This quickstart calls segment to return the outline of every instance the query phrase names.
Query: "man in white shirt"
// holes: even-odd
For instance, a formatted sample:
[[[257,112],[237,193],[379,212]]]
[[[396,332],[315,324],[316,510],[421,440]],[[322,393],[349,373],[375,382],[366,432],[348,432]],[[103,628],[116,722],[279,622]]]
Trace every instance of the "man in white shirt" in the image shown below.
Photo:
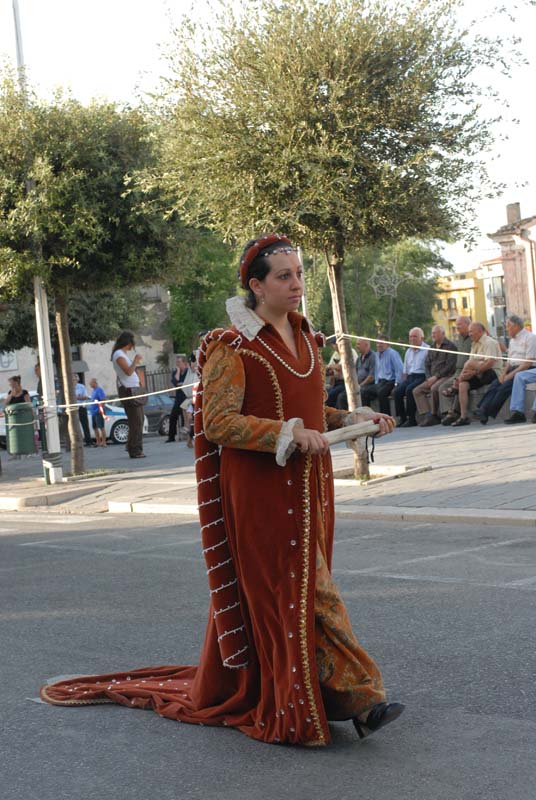
[[[429,346],[424,340],[424,331],[417,326],[409,331],[408,339],[411,346],[405,352],[402,380],[394,390],[395,411],[399,427],[413,427],[417,425],[416,416],[416,406],[413,394],[413,389],[425,380],[425,360]]]
[[[536,366],[536,335],[525,329],[523,321],[518,315],[509,315],[506,319],[506,329],[509,339],[508,360],[504,362],[502,370],[496,380],[492,383],[476,409],[475,414],[482,424],[486,424],[489,417],[496,417],[505,401],[509,398],[512,393],[514,378],[519,373],[530,369]]]

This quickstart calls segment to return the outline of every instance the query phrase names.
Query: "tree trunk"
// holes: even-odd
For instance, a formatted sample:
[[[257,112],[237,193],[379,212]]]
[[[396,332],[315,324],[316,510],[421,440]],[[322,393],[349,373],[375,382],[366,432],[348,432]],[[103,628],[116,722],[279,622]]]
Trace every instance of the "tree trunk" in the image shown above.
[[[71,345],[68,324],[68,307],[66,295],[55,295],[55,319],[58,337],[65,402],[70,406],[67,410],[68,416],[68,427],[71,446],[71,472],[74,476],[84,473],[84,457],[81,430],[72,375]]]
[[[334,324],[341,360],[342,371],[346,389],[349,410],[353,411],[361,405],[361,396],[349,338],[342,338],[342,335],[348,333],[343,280],[344,258],[344,250],[341,246],[328,256],[328,280],[331,294]],[[363,439],[357,439],[357,445],[354,449],[354,471],[356,479],[369,479],[368,457]]]
[[[389,340],[391,340],[392,326],[393,319],[394,313],[394,299],[393,295],[389,295],[388,317],[387,332],[387,336]]]

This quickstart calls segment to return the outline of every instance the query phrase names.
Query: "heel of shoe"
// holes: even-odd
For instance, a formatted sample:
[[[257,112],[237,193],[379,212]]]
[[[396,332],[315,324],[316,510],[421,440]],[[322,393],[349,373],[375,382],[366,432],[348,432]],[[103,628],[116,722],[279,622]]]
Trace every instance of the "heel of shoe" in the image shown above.
[[[369,712],[365,722],[356,717],[352,721],[360,739],[366,738],[376,731],[397,719],[404,710],[405,706],[400,703],[395,702],[393,703],[381,703],[374,706]]]

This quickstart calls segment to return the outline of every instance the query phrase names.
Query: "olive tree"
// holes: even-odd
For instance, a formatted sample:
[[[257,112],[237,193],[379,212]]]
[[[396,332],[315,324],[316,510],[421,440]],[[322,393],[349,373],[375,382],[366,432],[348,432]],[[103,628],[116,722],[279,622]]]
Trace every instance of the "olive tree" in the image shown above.
[[[343,274],[348,252],[361,247],[395,242],[403,238],[446,239],[460,236],[471,219],[474,201],[487,188],[483,154],[492,141],[493,119],[481,114],[483,88],[480,76],[487,70],[504,67],[505,43],[478,34],[478,28],[458,22],[463,0],[244,0],[238,12],[226,7],[204,27],[192,22],[178,26],[169,52],[169,75],[162,88],[156,109],[166,129],[161,173],[144,176],[149,187],[155,179],[166,188],[176,207],[189,223],[211,227],[232,243],[273,228],[291,236],[306,250],[323,254],[328,273],[335,331],[342,345],[342,366],[351,409],[359,404],[359,391],[348,340]],[[356,469],[363,474],[367,467],[362,458]]]
[[[49,102],[42,101],[30,91],[22,93],[12,76],[6,75],[0,85],[0,293],[4,297],[25,296],[34,276],[40,276],[54,301],[57,334],[67,404],[76,404],[72,382],[69,310],[73,293],[113,289],[120,292],[124,288],[168,278],[177,265],[178,229],[173,216],[163,219],[167,208],[156,191],[144,195],[127,184],[129,173],[155,165],[157,156],[157,140],[152,125],[140,110],[119,107],[110,103],[94,103],[84,106],[71,98],[59,95]],[[83,472],[83,452],[77,416],[73,411],[69,416],[69,430],[72,446],[72,473]]]

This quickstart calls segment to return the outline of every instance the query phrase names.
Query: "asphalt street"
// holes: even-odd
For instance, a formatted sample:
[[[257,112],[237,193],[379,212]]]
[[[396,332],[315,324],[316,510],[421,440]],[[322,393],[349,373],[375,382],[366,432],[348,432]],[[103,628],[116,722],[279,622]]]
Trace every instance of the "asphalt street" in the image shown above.
[[[152,713],[111,706],[60,708],[35,702],[40,684],[51,677],[123,670],[149,665],[196,663],[203,638],[207,606],[207,589],[196,521],[166,517],[13,513],[0,516],[0,644],[2,656],[0,758],[1,800],[269,800],[289,797],[298,800],[516,800],[534,797],[536,778],[535,738],[536,732],[534,621],[536,602],[536,536],[529,530],[488,526],[339,521],[334,570],[359,639],[381,666],[390,697],[407,703],[406,713],[396,723],[361,744],[350,723],[333,724],[333,745],[319,750],[260,744],[235,731],[192,726],[161,719]]]

